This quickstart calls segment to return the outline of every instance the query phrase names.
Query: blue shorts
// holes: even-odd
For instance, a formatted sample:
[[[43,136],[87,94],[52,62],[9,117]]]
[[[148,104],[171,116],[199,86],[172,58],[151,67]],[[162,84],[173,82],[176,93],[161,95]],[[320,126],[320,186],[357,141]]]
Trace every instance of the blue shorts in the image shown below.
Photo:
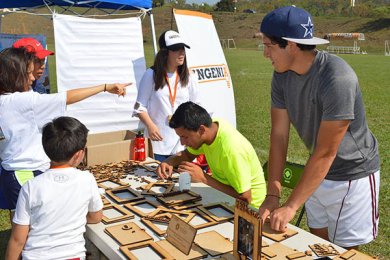
[[[41,174],[43,172],[36,170],[38,171],[24,170],[12,171],[8,171],[1,167],[0,176],[0,208],[3,209],[15,210],[19,193],[22,186],[25,183],[29,180]]]

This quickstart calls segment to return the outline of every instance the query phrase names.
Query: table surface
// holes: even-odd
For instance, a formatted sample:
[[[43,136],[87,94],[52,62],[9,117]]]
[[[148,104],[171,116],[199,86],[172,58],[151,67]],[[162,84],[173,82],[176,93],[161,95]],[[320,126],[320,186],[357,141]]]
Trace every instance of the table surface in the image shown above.
[[[109,260],[122,259],[128,259],[119,251],[119,244],[112,238],[104,232],[106,227],[130,221],[132,222],[136,222],[140,227],[145,229],[147,233],[153,237],[154,241],[158,241],[164,238],[160,237],[142,223],[139,217],[136,214],[134,219],[106,225],[102,223],[96,224],[88,224],[86,230],[86,236]],[[283,244],[291,248],[296,249],[302,252],[309,250],[308,246],[316,243],[327,244],[331,244],[330,242],[322,239],[300,228],[290,224],[288,224],[288,228],[298,231],[298,234],[291,237],[281,242]],[[191,191],[201,195],[202,197],[202,204],[205,205],[212,203],[224,203],[234,207],[235,199],[202,183],[191,183]],[[214,230],[232,241],[234,234],[234,225],[230,222],[226,222],[220,224],[198,230],[197,234],[209,231]],[[142,177],[152,182],[156,181],[154,174],[142,168],[135,169],[135,175]],[[129,179],[129,177],[134,177],[134,175],[128,175],[125,179],[121,179],[121,181],[129,183],[133,189],[146,184],[137,181],[133,178]],[[336,245],[332,244],[340,253],[345,252],[346,250]],[[275,242],[267,238],[263,237],[263,240],[270,244]],[[144,196],[150,201],[155,201],[154,196]],[[106,195],[104,196],[114,204],[116,204]],[[315,259],[315,255],[313,252],[313,256]],[[177,182],[175,185],[178,186]]]

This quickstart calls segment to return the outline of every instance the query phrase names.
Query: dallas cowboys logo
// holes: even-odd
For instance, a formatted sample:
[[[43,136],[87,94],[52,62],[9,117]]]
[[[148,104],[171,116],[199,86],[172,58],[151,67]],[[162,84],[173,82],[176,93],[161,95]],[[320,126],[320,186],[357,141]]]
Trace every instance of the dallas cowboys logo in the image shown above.
[[[303,37],[304,38],[306,38],[307,34],[308,35],[312,36],[310,38],[314,37],[313,36],[313,32],[314,26],[312,22],[310,17],[308,17],[308,19],[307,24],[301,24],[301,26],[305,29],[305,33]]]

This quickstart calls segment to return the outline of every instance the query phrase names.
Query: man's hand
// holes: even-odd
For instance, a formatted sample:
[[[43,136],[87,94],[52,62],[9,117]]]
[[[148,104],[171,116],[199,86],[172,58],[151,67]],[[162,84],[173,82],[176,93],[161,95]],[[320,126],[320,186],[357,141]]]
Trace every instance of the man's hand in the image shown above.
[[[203,170],[197,165],[191,162],[183,161],[178,167],[179,174],[181,172],[188,172],[191,176],[191,181],[194,182],[199,182],[206,183],[206,177],[204,174]]]
[[[173,166],[172,166],[165,162],[161,162],[161,163],[158,167],[156,171],[157,174],[159,178],[165,179],[170,177],[172,174],[173,170]]]
[[[273,230],[284,232],[287,230],[287,224],[292,220],[296,213],[296,210],[291,207],[287,206],[283,206],[271,212],[270,217],[270,225]]]
[[[271,212],[278,208],[279,208],[279,198],[277,197],[271,196],[267,196],[259,208],[259,212],[264,224],[265,219],[267,219],[269,215],[270,217]]]

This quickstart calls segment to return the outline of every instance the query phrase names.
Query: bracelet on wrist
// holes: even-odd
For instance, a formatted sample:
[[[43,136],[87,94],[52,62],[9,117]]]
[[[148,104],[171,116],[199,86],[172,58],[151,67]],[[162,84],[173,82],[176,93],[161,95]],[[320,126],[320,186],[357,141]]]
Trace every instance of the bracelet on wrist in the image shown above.
[[[271,194],[267,194],[266,197],[275,197],[279,199],[280,199],[280,196]]]

